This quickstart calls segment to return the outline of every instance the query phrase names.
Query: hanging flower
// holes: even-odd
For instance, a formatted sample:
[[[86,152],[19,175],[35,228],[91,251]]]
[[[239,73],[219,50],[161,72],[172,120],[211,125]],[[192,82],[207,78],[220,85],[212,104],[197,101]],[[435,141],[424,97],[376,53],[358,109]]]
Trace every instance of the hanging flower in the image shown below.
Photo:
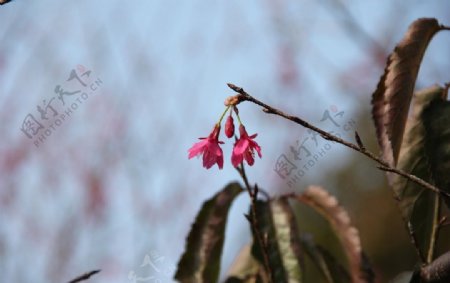
[[[233,137],[235,128],[234,125],[233,119],[231,113],[230,114],[227,119],[225,125],[225,133],[228,138],[229,138]]]
[[[231,159],[233,166],[238,167],[238,165],[242,163],[244,159],[247,161],[248,165],[252,166],[254,163],[254,159],[255,149],[261,159],[262,155],[261,154],[261,148],[253,139],[258,135],[256,134],[249,136],[246,131],[244,126],[241,124],[239,128],[240,136],[239,140],[235,143]]]
[[[223,152],[219,144],[223,144],[223,142],[219,141],[218,138],[220,131],[220,125],[216,124],[214,128],[207,138],[201,138],[200,137],[201,141],[196,143],[188,150],[189,154],[188,158],[190,159],[195,156],[203,154],[203,166],[207,169],[211,168],[214,164],[218,165],[219,169],[223,169]]]

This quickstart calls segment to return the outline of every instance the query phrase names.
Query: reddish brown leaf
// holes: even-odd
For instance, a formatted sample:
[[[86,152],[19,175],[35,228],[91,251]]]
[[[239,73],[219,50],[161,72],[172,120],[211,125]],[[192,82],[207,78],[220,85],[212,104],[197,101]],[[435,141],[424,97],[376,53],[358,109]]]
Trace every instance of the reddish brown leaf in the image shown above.
[[[436,19],[430,18],[421,18],[412,23],[401,42],[395,48],[388,58],[384,73],[379,82],[375,91],[372,96],[372,102],[373,106],[372,113],[376,128],[378,141],[382,151],[383,158],[392,166],[396,165],[401,145],[410,103],[414,90],[415,83],[423,56],[430,41],[436,32],[445,28],[438,23]]]
[[[359,231],[354,227],[346,210],[340,205],[335,197],[329,194],[326,190],[319,186],[309,186],[305,192],[297,197],[296,199],[308,205],[321,214],[327,219],[341,242],[349,263],[350,274],[353,283],[362,283],[373,282],[373,273],[368,264],[363,252],[359,235]]]

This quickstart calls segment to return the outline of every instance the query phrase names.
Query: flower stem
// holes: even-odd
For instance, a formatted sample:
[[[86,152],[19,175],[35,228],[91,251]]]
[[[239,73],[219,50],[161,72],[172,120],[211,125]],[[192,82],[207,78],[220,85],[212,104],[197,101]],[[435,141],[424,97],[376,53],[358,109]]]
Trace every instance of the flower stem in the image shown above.
[[[238,120],[239,125],[242,125],[242,123],[240,119],[240,117],[237,111],[235,111],[236,116]]]
[[[247,219],[249,220],[251,225],[254,232],[255,237],[262,249],[262,253],[265,267],[267,271],[268,275],[268,282],[271,283],[273,282],[272,278],[273,274],[270,264],[269,257],[269,253],[266,241],[265,242],[261,231],[257,228],[259,227],[258,220],[258,216],[256,212],[256,205],[258,194],[260,191],[257,185],[255,184],[254,188],[251,187],[245,172],[244,163],[242,162],[240,166],[236,167],[236,169],[239,173],[242,178],[247,189],[247,191],[251,200],[250,208],[251,208],[250,214]],[[270,198],[266,192],[262,191],[269,201]]]
[[[227,106],[225,109],[225,110],[222,114],[217,124],[218,125],[220,125],[226,113],[230,108],[230,106]]]

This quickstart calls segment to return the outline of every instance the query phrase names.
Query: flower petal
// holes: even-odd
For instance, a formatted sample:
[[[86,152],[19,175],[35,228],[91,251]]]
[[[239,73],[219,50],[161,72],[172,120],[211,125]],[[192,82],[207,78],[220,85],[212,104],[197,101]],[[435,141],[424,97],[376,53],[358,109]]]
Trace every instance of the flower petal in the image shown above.
[[[242,163],[243,159],[243,154],[235,154],[234,151],[233,151],[231,159],[232,163],[234,167],[237,167]]]
[[[261,148],[256,142],[252,141],[250,147],[253,151],[254,148],[257,152],[259,157],[261,158],[262,156],[261,152]]]
[[[203,155],[203,165],[206,169],[210,169],[216,162],[216,158],[215,155],[211,154],[212,153],[206,150]]]
[[[223,165],[224,161],[223,159],[223,155],[222,153],[219,157],[218,155],[216,161],[219,168],[219,169],[223,169]]]
[[[206,149],[212,153],[212,154],[216,156],[220,156],[223,155],[222,150],[218,144],[214,142],[215,143],[209,143],[208,145],[208,149]]]
[[[236,143],[233,149],[233,154],[243,154],[247,149],[249,145],[249,140],[241,137]]]
[[[250,150],[245,153],[245,158],[248,164],[248,165],[252,166],[254,164],[254,160],[252,152]]]
[[[203,140],[201,141],[196,143],[188,150],[189,154],[188,158],[191,159],[191,158],[200,154],[204,151],[206,146],[207,146],[208,142],[207,140]]]

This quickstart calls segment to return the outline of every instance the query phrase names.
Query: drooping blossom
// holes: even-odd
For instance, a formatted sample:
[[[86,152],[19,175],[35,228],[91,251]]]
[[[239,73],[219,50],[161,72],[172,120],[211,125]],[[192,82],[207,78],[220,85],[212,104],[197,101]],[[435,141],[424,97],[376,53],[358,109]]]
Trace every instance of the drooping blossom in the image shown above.
[[[225,133],[228,138],[229,138],[233,137],[235,128],[234,125],[233,119],[231,114],[230,114],[227,119],[225,125]]]
[[[223,152],[219,145],[224,143],[218,140],[220,129],[220,125],[216,124],[214,128],[207,138],[201,138],[200,137],[201,141],[196,143],[188,150],[189,154],[188,158],[190,159],[195,156],[199,155],[203,155],[203,166],[207,169],[211,168],[214,164],[218,165],[219,169],[223,169]]]
[[[262,155],[261,154],[261,149],[259,145],[253,140],[258,134],[254,134],[249,137],[242,123],[239,127],[240,136],[239,140],[235,144],[233,150],[231,159],[233,166],[238,167],[238,165],[242,163],[244,158],[251,167],[254,163],[255,149],[261,159]]]

